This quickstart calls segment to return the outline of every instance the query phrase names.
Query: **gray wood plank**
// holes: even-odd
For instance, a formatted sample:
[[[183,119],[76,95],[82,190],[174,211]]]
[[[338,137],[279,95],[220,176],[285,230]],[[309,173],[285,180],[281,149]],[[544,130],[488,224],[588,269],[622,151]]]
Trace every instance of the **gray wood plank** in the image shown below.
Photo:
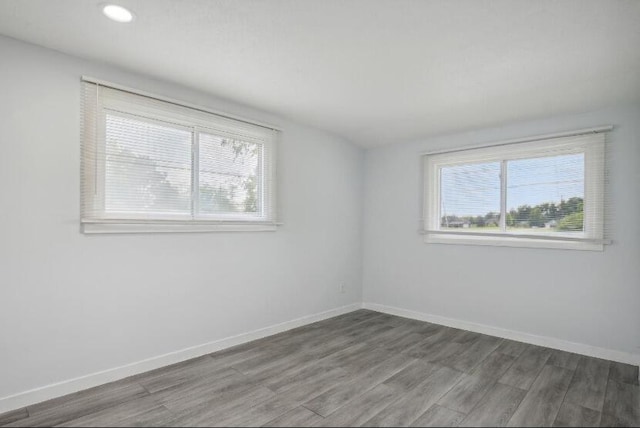
[[[305,402],[304,406],[319,415],[323,416],[327,416],[357,397],[403,369],[403,368],[416,361],[407,355],[400,354],[392,357],[383,363],[368,370],[363,372],[363,374],[345,383],[336,385],[314,398]]]
[[[343,347],[339,351],[335,352],[328,356],[319,360],[322,364],[328,364],[335,367],[346,365],[371,352],[376,348],[363,341],[355,341],[353,345]]]
[[[362,321],[350,322],[347,320],[330,319],[325,322],[320,322],[312,325],[300,327],[296,329],[287,331],[271,336],[266,337],[255,341],[256,346],[260,348],[272,348],[275,346],[287,346],[295,344],[302,344],[308,341],[312,342],[322,338],[338,335],[342,332],[347,330],[357,328],[366,321]]]
[[[560,409],[562,403],[562,399],[566,393],[573,375],[573,371],[550,365],[546,365],[531,387],[529,391],[512,417],[507,426],[552,426]]]
[[[255,383],[266,383],[270,381],[274,382],[286,375],[290,375],[317,363],[317,358],[304,354],[294,353],[289,356],[275,359],[270,364],[257,368],[240,371],[246,378]]]
[[[614,420],[619,421],[628,426],[640,426],[640,389],[638,386],[620,382],[610,379],[607,386],[605,398],[602,413],[608,415],[613,416]]]
[[[393,326],[387,325],[382,322],[378,320],[377,322],[373,322],[369,324],[365,323],[361,326],[350,331],[342,334],[358,339],[363,342],[370,339],[371,337],[385,332],[393,329]]]
[[[469,375],[464,375],[458,383],[438,401],[438,404],[461,413],[468,414],[484,396],[496,383],[496,379],[490,377],[486,377]]]
[[[263,426],[268,427],[308,427],[322,423],[323,418],[317,414],[301,406],[300,406],[272,420]]]
[[[639,367],[621,363],[617,362],[611,362],[609,376],[609,378],[614,380],[618,382],[626,383],[634,385],[638,385],[639,383],[638,375]]]
[[[385,381],[384,384],[404,392],[411,390],[424,381],[436,371],[440,369],[440,366],[420,360],[414,360],[412,363]]]
[[[461,423],[460,426],[469,426],[492,427],[506,426],[509,421],[526,394],[525,390],[498,383],[497,383],[487,393]]]
[[[28,407],[29,417],[9,424],[9,426],[55,426],[111,407],[149,395],[143,387],[135,383],[117,382],[72,394]]]
[[[429,350],[423,349],[423,355],[422,359],[431,363],[443,365],[453,360],[457,356],[463,354],[465,350],[465,345],[451,341],[451,342],[440,343],[431,347]]]
[[[258,386],[254,383],[249,381],[237,371],[234,375],[221,378],[206,378],[201,380],[185,383],[172,388],[162,390],[152,395],[157,402],[163,405],[173,412],[179,412],[197,406],[202,403],[208,402],[215,398],[219,400],[233,399],[241,397]]]
[[[549,364],[564,368],[571,370],[575,370],[576,369],[581,356],[580,355],[559,350],[552,350],[551,354],[547,362]]]
[[[314,426],[340,427],[360,426],[373,416],[381,411],[394,400],[397,398],[397,391],[387,385],[381,384],[366,392],[351,402],[349,406],[342,407],[318,423]]]
[[[0,415],[0,426],[12,423],[27,418],[29,415],[27,408],[23,408],[7,412]]]
[[[377,318],[382,316],[383,314],[379,312],[374,311],[367,309],[360,309],[355,311],[332,318],[328,320],[321,321],[316,324],[326,325],[331,323],[332,320],[336,320],[346,322],[350,324],[354,324],[359,322]]]
[[[359,330],[370,323],[368,321],[360,321],[356,322],[341,322],[336,324],[332,323],[321,323],[319,327],[295,334],[288,334],[276,341],[271,341],[268,336],[260,347],[265,348],[274,348],[274,346],[281,349],[286,348],[305,351],[320,350],[322,345],[327,343],[327,341],[336,340],[342,337],[343,339],[347,337],[347,333]]]
[[[383,314],[379,319],[384,323],[395,328],[395,327],[399,327],[407,325],[408,319],[406,318],[388,314]]]
[[[602,414],[601,419],[600,427],[609,427],[607,428],[615,427],[619,427],[640,426],[638,425],[630,425],[624,420],[615,417],[615,416],[608,414]]]
[[[356,321],[345,319],[340,320],[338,325],[325,324],[323,321],[323,329],[331,330],[343,335],[352,333],[374,325],[383,325],[388,316],[388,315],[378,312],[375,313],[375,314]]]
[[[588,357],[581,357],[575,372],[575,374],[565,398],[566,402],[583,406],[598,411],[602,410],[606,389],[610,364],[609,361]]]
[[[447,327],[442,327],[435,332],[434,334],[427,337],[422,341],[414,346],[406,350],[405,352],[412,357],[420,359],[430,356],[432,357],[441,347],[452,344],[460,346],[460,344],[456,344],[454,341],[457,336],[463,333],[464,331]]]
[[[275,350],[272,350],[264,352],[249,359],[236,362],[229,365],[232,368],[245,375],[259,372],[267,369],[278,363],[283,359],[292,358],[292,352],[286,347]],[[312,359],[309,356],[305,355],[308,359]],[[296,353],[298,358],[300,355]]]
[[[502,339],[485,335],[480,335],[476,340],[472,342],[461,352],[442,362],[442,363],[459,371],[468,372],[472,371],[477,366],[499,346],[502,341]]]
[[[253,406],[247,402],[247,408],[242,411],[238,411],[236,415],[225,418],[220,418],[211,426],[224,427],[259,427],[267,423],[275,418],[283,415],[294,409],[297,405],[288,400],[276,396]]]
[[[565,402],[561,407],[553,426],[556,427],[600,427],[601,413],[578,405]]]
[[[302,349],[298,352],[292,352],[288,355],[274,358],[272,362],[266,362],[262,365],[251,368],[244,368],[243,374],[252,381],[258,383],[263,383],[268,386],[276,384],[288,376],[294,376],[302,371],[316,365],[321,365],[327,367],[333,365],[338,366],[340,356],[361,351],[365,353],[366,345],[359,343],[351,338],[339,337],[327,340],[324,347],[316,352],[307,353],[307,349]]]
[[[406,325],[401,325],[385,331],[374,335],[366,341],[370,345],[382,348],[389,342],[401,339],[405,336],[415,333],[408,329],[407,329]],[[420,340],[425,338],[421,336]]]
[[[332,356],[349,347],[362,344],[358,339],[347,336],[337,335],[333,337],[330,335],[321,339],[323,340],[315,341],[312,345],[308,342],[297,346],[297,350],[292,351],[297,352],[319,359],[329,358]]]
[[[463,331],[461,334],[456,337],[454,341],[457,343],[468,344],[466,345],[471,345],[481,338],[486,336],[480,333],[468,331]]]
[[[117,423],[107,426],[120,427],[157,427],[170,426],[170,422],[174,416],[171,412],[163,406],[162,406],[151,409],[148,411],[122,420]]]
[[[294,352],[287,355],[264,354],[232,365],[233,369],[236,370],[249,378],[257,382],[261,382],[279,375],[284,371],[294,367],[307,366],[313,364],[318,358],[314,356],[298,352]]]
[[[338,334],[344,329],[375,320],[383,316],[383,313],[363,309],[334,317],[297,328],[284,333],[295,332],[306,333],[310,331],[322,332],[331,331]]]
[[[516,359],[514,356],[495,351],[494,351],[469,373],[469,374],[498,379],[503,376],[512,365]]]
[[[345,348],[327,357],[317,360],[312,360],[306,363],[302,364],[281,367],[279,365],[267,371],[268,377],[263,374],[247,376],[247,378],[262,384],[275,391],[278,391],[293,382],[314,375],[319,372],[326,371],[337,368],[362,355],[366,354],[371,348],[366,344],[356,344]]]
[[[313,376],[306,379],[300,379],[286,387],[278,390],[278,395],[290,401],[300,404],[309,399],[315,398],[336,385],[340,385],[353,379],[353,375],[340,368],[336,368],[328,371],[318,373]]]
[[[187,382],[201,379],[205,377],[212,377],[219,378],[231,375],[235,373],[233,369],[221,365],[210,357],[207,356],[157,370],[136,376],[136,381],[152,394],[161,390],[171,388]]]
[[[294,342],[289,345],[286,352],[289,353],[293,352],[306,354],[319,359],[326,357],[342,349],[362,342],[359,339],[339,333],[339,331],[333,331],[329,330],[321,335],[311,337],[299,342]]]
[[[529,389],[545,365],[551,353],[551,349],[530,345],[526,349],[516,360],[506,373],[501,378],[499,382],[522,389]]]
[[[242,412],[254,405],[259,404],[275,397],[274,393],[266,388],[262,387],[254,387],[243,390],[237,390],[232,393],[210,395],[206,399],[200,400],[192,406],[186,406],[179,410],[174,410],[175,416],[164,425],[167,426],[182,426],[186,427],[203,426],[213,426],[218,420],[231,418]]]
[[[433,335],[448,327],[446,327],[436,324],[414,320],[410,320],[405,323],[407,329],[414,332],[418,333],[426,337]]]
[[[392,352],[385,349],[371,348],[369,351],[356,357],[347,358],[342,361],[339,366],[340,367],[352,373],[360,373],[380,364],[392,356]]]
[[[454,411],[436,404],[434,405],[409,426],[414,427],[456,427],[464,419],[465,414]]]
[[[447,367],[443,367],[434,373],[426,380],[407,393],[402,395],[395,401],[383,409],[370,419],[366,421],[365,426],[408,426],[416,420],[452,388],[463,374]]]
[[[526,347],[532,346],[525,343],[504,339],[495,351],[503,353],[516,357],[518,357],[528,348]]]
[[[402,352],[421,342],[424,338],[423,334],[411,332],[409,331],[408,333],[403,335],[397,334],[393,337],[386,340],[384,342],[377,345],[385,349],[390,350],[396,352]]]
[[[160,405],[150,396],[146,396],[141,398],[126,402],[116,406],[109,408],[57,425],[67,427],[96,427],[113,426],[138,425],[144,423],[156,425],[165,421],[171,420],[172,414],[164,406]]]
[[[270,336],[242,345],[212,354],[212,357],[219,358],[233,357],[227,362],[236,362],[241,361],[238,354],[244,359],[246,357],[245,352],[249,352],[250,357],[266,352],[281,351],[286,348],[306,351],[321,350],[323,345],[329,340],[336,340],[342,335],[358,330],[376,320],[381,314],[373,312],[365,317],[350,317],[349,314],[333,318]]]
[[[301,366],[300,368],[294,367],[290,370],[285,370],[280,377],[266,380],[261,384],[276,392],[285,391],[296,385],[303,383],[308,379],[314,379],[319,376],[321,376],[325,373],[337,370],[345,371],[339,368],[339,366],[329,361],[317,361],[312,364]]]
[[[222,366],[229,366],[240,361],[252,358],[265,352],[276,346],[280,341],[289,340],[293,337],[296,337],[300,334],[293,332],[285,332],[273,337],[269,337],[250,342],[225,349],[209,354],[210,357],[216,361]],[[310,336],[314,334],[313,332],[306,332]]]
[[[232,365],[242,371],[248,368],[258,360],[260,356],[267,354],[272,354],[276,356],[284,356],[292,353],[305,354],[319,359],[329,355],[345,347],[358,343],[358,340],[341,333],[348,331],[357,330],[363,322],[354,324],[348,324],[341,327],[331,328],[318,328],[298,334],[289,334],[273,342],[267,341],[262,344],[259,348],[260,352],[255,355],[249,360],[231,361]],[[259,340],[262,342],[269,338]],[[243,367],[244,363],[248,367]]]

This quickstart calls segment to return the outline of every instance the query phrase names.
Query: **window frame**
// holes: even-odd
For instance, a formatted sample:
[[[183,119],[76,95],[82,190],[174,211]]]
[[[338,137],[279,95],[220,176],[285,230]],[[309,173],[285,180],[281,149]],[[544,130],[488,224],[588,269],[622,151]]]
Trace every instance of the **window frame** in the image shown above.
[[[589,135],[575,135],[507,143],[424,155],[424,219],[423,227],[426,243],[502,246],[517,247],[567,249],[601,251],[607,241],[603,239],[604,227],[604,166],[605,133],[594,133]],[[561,236],[542,233],[534,235],[509,232],[505,225],[507,209],[506,204],[507,179],[506,168],[508,161],[566,155],[583,153],[585,161],[584,176],[584,235],[580,237]],[[442,167],[487,162],[501,162],[500,185],[500,232],[464,232],[441,230],[441,193],[440,172]]]
[[[83,134],[81,230],[84,234],[121,233],[195,232],[226,232],[275,231],[279,225],[276,221],[276,151],[278,128],[215,112],[193,105],[91,78],[82,77],[83,84],[95,84],[98,92],[101,88],[127,93],[120,99],[96,95],[91,105],[83,105],[82,113],[83,121],[82,126]],[[106,186],[106,119],[109,114],[191,132],[191,174],[190,212],[186,214],[160,213],[156,215],[129,213],[106,213],[105,208]],[[258,162],[260,210],[261,215],[239,214],[199,214],[199,134],[204,134],[261,144]],[[271,133],[271,138],[237,138],[238,131],[234,132],[234,122],[258,128],[265,128],[264,134]],[[95,147],[95,159],[88,163],[84,153],[92,143]],[[145,98],[146,105],[139,105],[133,97]]]

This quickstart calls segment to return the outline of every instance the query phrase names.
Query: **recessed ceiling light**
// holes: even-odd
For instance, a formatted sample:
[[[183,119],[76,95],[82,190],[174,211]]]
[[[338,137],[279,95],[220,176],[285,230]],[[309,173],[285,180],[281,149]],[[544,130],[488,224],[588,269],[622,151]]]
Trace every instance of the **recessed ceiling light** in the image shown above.
[[[134,17],[133,13],[127,9],[121,6],[112,4],[108,4],[101,7],[105,16],[117,22],[124,23],[128,23],[133,21]]]

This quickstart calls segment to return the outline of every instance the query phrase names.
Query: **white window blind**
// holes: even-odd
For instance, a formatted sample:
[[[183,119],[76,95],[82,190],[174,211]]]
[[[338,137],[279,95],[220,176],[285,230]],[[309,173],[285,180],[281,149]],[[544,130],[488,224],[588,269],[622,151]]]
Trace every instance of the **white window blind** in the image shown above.
[[[430,154],[425,156],[425,210],[424,229],[427,242],[440,243],[522,246],[602,250],[602,245],[610,242],[605,235],[605,132],[583,134]]]
[[[83,81],[82,166],[82,194],[81,219],[85,233],[167,231],[260,230],[274,230],[276,223],[275,200],[275,149],[277,131],[268,127],[215,114],[195,108],[90,81]]]

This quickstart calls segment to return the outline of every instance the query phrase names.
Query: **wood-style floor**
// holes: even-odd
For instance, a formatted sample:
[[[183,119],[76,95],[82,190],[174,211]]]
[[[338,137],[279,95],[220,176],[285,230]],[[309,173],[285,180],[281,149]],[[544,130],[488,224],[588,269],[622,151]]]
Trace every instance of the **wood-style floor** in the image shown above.
[[[583,356],[365,310],[361,310],[216,353],[1,415],[0,425],[17,426],[464,426],[640,426],[640,398],[637,367]]]

